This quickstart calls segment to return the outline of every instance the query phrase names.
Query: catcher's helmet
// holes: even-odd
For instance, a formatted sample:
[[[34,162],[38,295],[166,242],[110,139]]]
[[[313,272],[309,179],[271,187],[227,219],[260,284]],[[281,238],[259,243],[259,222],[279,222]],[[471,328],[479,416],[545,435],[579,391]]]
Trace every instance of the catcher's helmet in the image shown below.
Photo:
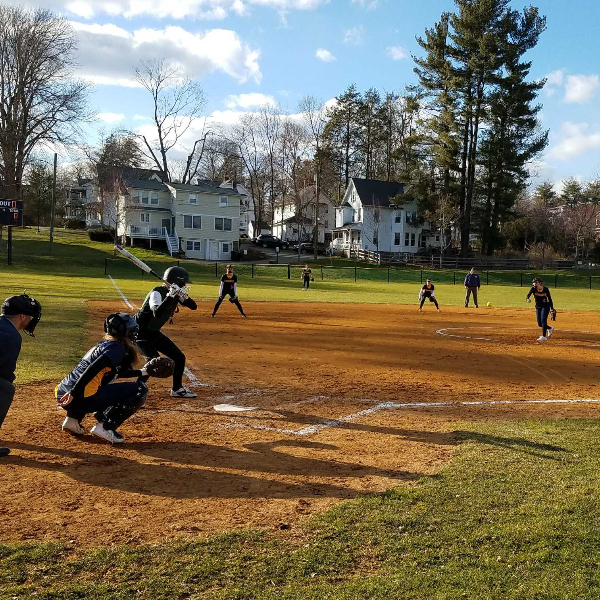
[[[189,278],[189,274],[185,268],[177,266],[167,268],[162,278],[171,284],[175,284],[181,287],[188,283],[192,283]]]
[[[1,309],[1,314],[9,316],[12,315],[24,314],[32,317],[28,325],[24,329],[30,336],[34,337],[34,331],[36,326],[40,320],[42,311],[40,303],[33,298],[25,294],[8,297],[3,302]]]
[[[139,329],[138,325],[132,316],[127,313],[119,312],[121,313],[111,313],[106,319],[104,325],[104,331],[108,334],[115,337],[129,338],[129,339],[134,341],[136,339]]]

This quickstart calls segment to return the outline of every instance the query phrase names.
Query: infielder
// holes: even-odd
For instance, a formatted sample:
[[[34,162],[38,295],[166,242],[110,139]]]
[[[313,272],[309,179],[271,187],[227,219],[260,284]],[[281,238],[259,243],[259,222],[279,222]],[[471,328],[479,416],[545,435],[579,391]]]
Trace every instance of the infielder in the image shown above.
[[[139,329],[137,344],[143,355],[148,359],[156,357],[161,353],[172,359],[175,363],[171,393],[171,397],[188,398],[195,398],[197,394],[184,387],[182,381],[186,360],[185,354],[166,335],[161,332],[161,328],[168,322],[179,309],[180,305],[193,310],[197,309],[197,303],[190,298],[185,287],[190,281],[188,271],[182,267],[172,266],[165,271],[163,279],[169,283],[153,288],[147,295],[142,306],[135,316]]]
[[[236,305],[243,318],[247,318],[237,296],[237,276],[233,273],[234,269],[232,264],[228,264],[226,268],[226,273],[221,278],[219,294],[211,316],[214,318],[220,306],[226,295],[230,296],[229,301]]]
[[[534,278],[532,286],[526,297],[526,302],[531,302],[531,295],[535,297],[537,325],[542,328],[542,334],[537,341],[545,341],[552,336],[554,328],[547,323],[549,314],[552,316],[552,320],[556,320],[556,314],[550,292],[548,288],[544,286],[541,278]]]
[[[0,429],[12,403],[15,391],[14,385],[16,364],[20,353],[22,341],[20,331],[23,330],[33,338],[35,328],[41,317],[41,304],[34,299],[24,294],[7,298],[2,304],[0,320]],[[10,448],[0,447],[0,457],[10,455]]]
[[[124,438],[117,430],[120,425],[137,411],[144,404],[148,389],[144,382],[150,375],[168,376],[172,373],[173,365],[171,359],[153,359],[141,369],[133,368],[139,357],[139,351],[135,344],[138,328],[136,321],[128,313],[113,313],[107,317],[104,324],[105,338],[88,351],[73,370],[59,383],[55,390],[58,406],[64,409],[68,415],[62,423],[62,429],[78,435],[86,433],[81,423],[86,414],[93,413],[97,421],[90,433],[113,444],[123,442]],[[162,375],[156,361],[169,361],[170,365],[165,367],[168,375],[163,371]],[[112,383],[116,379],[127,378],[138,377],[136,382]]]
[[[427,298],[429,301],[434,303],[438,312],[441,312],[437,301],[435,297],[434,289],[434,285],[431,280],[432,279],[427,279],[425,284],[422,287],[419,294],[419,299],[420,303],[418,311],[421,312],[424,303]]]

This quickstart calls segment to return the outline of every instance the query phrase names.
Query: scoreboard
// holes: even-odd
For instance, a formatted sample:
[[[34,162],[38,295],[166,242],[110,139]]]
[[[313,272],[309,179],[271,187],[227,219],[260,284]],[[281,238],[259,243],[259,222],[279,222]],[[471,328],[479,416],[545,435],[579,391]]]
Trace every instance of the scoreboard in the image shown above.
[[[22,201],[6,199],[0,199],[0,226],[22,226],[23,221],[22,219],[23,205]]]

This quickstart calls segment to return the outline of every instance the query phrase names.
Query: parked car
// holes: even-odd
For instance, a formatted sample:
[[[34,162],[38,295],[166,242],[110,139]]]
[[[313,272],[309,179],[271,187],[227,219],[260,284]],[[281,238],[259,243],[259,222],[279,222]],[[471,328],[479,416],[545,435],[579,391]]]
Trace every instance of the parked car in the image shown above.
[[[255,243],[260,246],[264,248],[271,247],[273,248],[278,247],[281,249],[287,249],[289,246],[288,242],[286,242],[277,237],[270,234],[260,234],[256,239]]]
[[[314,253],[314,246],[312,242],[302,242],[301,244],[297,244],[292,247],[297,253],[299,245],[300,247],[300,254],[307,254]],[[318,254],[324,254],[325,250],[325,246],[322,244],[317,244],[317,250]]]

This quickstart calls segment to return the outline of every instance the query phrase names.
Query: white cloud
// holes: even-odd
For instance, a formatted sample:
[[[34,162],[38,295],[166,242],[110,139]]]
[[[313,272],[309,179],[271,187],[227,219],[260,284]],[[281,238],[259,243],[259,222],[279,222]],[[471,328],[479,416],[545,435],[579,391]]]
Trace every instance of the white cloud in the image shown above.
[[[265,106],[276,106],[276,102],[273,96],[267,95],[260,93],[246,93],[248,94],[232,95],[228,96],[225,102],[226,107],[230,109],[241,108],[245,109],[247,108]]]
[[[220,20],[224,19],[231,13],[241,16],[247,16],[250,12],[250,7],[265,7],[280,11],[291,10],[314,10],[330,0],[128,0],[108,2],[104,0],[40,0],[38,4],[88,20],[102,14],[132,18],[142,16],[149,16],[160,19],[177,19]]]
[[[358,25],[344,31],[343,43],[349,45],[360,46],[364,44],[364,29],[362,25]]]
[[[387,48],[387,56],[393,60],[400,60],[408,58],[408,54],[406,50],[400,46],[391,46]]]
[[[590,132],[588,123],[575,123],[568,121],[562,124],[559,142],[552,146],[548,152],[548,157],[560,160],[568,160],[576,157],[586,152],[600,149],[600,130]]]
[[[79,37],[78,59],[80,64],[79,75],[98,85],[116,85],[134,87],[138,85],[133,79],[133,69],[141,60],[159,57],[178,64],[185,75],[196,78],[218,70],[243,83],[251,79],[258,83],[262,77],[258,61],[260,54],[243,42],[235,31],[223,29],[214,29],[195,34],[180,27],[170,26],[163,29],[138,29],[130,32],[111,24],[102,25],[71,22]]]
[[[113,123],[121,121],[125,119],[125,115],[121,113],[103,112],[105,113],[99,113],[95,116],[106,123]]]
[[[366,10],[373,10],[377,8],[379,3],[379,0],[351,0],[353,5],[354,4],[355,4]]]
[[[556,92],[558,87],[562,86],[564,82],[564,70],[556,70],[545,75],[546,83],[544,87],[544,92],[545,96],[549,97],[553,96]]]
[[[316,51],[315,56],[324,62],[331,62],[336,60],[336,57],[329,51],[325,49],[321,48],[320,48]]]
[[[133,120],[136,121],[150,121],[151,119],[151,117],[146,116],[137,114],[133,116]]]
[[[583,104],[591,100],[600,86],[600,81],[598,75],[571,75],[566,78],[564,103],[572,103]]]

